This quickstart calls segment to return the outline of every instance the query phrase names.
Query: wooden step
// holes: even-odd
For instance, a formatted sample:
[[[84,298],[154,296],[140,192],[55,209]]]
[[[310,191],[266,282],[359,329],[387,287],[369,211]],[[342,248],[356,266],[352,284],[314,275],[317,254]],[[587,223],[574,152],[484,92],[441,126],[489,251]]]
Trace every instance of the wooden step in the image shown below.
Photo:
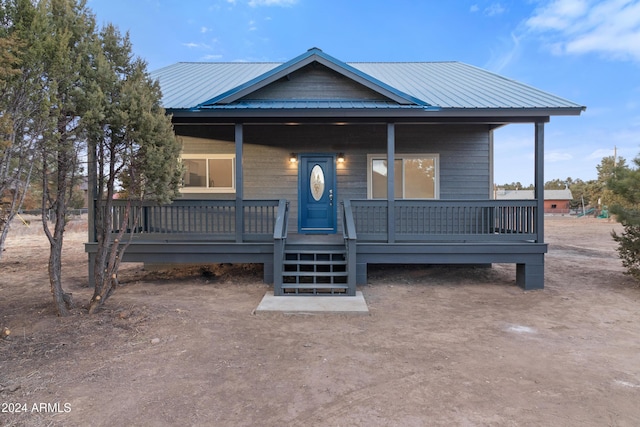
[[[311,284],[311,286],[306,286],[303,284],[283,284],[282,288],[284,295],[333,295],[345,295],[348,291],[348,284],[341,285],[333,284]]]
[[[286,294],[345,294],[349,288],[348,284],[347,259],[345,246],[335,245],[315,245],[311,247],[307,245],[287,245],[284,251],[284,258],[282,266],[282,284],[280,289]]]
[[[282,265],[346,265],[348,261],[344,260],[322,261],[302,260],[285,260]]]
[[[347,277],[347,271],[283,271],[282,274],[283,276],[294,277]]]

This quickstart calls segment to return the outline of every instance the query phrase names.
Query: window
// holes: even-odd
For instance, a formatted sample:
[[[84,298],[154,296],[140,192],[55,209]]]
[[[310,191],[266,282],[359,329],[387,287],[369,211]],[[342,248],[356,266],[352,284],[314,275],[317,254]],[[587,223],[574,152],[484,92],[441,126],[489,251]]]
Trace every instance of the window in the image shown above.
[[[235,193],[235,155],[186,155],[182,157],[182,162],[185,170],[183,178],[183,184],[182,193],[188,193],[208,192],[217,193]]]
[[[439,156],[435,154],[402,154],[396,156],[394,163],[394,185],[396,198],[413,199],[435,199],[439,197],[439,177],[438,164]],[[368,172],[369,177],[368,194],[369,198],[387,198],[387,164],[386,155],[368,155]]]

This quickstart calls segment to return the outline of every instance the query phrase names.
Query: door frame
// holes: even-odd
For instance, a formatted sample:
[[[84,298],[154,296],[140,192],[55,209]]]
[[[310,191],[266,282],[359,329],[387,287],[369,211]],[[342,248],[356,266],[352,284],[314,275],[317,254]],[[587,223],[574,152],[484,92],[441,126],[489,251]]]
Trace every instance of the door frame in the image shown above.
[[[337,182],[336,153],[299,153],[298,184],[298,234],[335,234],[337,231],[337,225],[338,221],[337,214]],[[331,217],[332,227],[324,228],[303,228],[303,219],[302,192],[309,188],[309,179],[308,174],[311,169],[306,167],[306,162],[309,158],[320,157],[327,158],[331,164],[331,176],[325,178],[325,185],[330,177],[332,184],[331,188],[325,186],[325,193],[333,189],[333,198],[331,206],[329,210]],[[305,176],[303,176],[303,168],[305,172]]]

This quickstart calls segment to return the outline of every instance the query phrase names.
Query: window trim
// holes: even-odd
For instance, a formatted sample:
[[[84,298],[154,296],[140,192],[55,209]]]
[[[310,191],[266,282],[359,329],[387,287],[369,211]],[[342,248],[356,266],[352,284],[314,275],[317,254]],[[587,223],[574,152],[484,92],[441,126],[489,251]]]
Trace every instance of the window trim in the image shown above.
[[[403,193],[401,198],[396,194],[394,199],[413,200],[436,200],[440,198],[440,157],[438,153],[395,153],[395,160],[402,160],[403,169],[402,174],[402,189]],[[434,196],[433,198],[404,198],[405,187],[404,164],[404,159],[423,159],[426,158],[432,158],[434,161],[435,170],[434,175],[435,175]],[[382,200],[385,199],[374,199],[372,193],[373,195],[372,181],[373,183],[373,160],[387,160],[387,154],[367,154],[367,199]]]
[[[180,192],[184,194],[202,193],[229,194],[236,193],[236,158],[235,154],[182,154],[180,157],[180,161],[189,160],[206,160],[205,164],[206,168],[206,177],[205,182],[207,183],[210,181],[209,176],[209,160],[232,159],[232,187],[194,187],[196,186],[189,187],[181,186]]]

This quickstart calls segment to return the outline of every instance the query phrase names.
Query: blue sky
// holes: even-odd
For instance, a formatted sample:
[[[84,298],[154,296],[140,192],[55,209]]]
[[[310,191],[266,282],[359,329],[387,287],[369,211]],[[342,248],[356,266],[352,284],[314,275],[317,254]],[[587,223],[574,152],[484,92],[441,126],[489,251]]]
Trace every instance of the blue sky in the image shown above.
[[[459,61],[474,65],[553,93],[588,107],[580,117],[553,117],[545,129],[545,180],[570,178],[596,179],[596,167],[604,156],[613,155],[614,149],[629,162],[640,153],[640,0],[516,0],[512,1],[376,0],[88,0],[87,5],[95,13],[98,24],[112,23],[130,34],[135,54],[146,60],[151,71],[179,61],[287,61],[315,46],[345,62],[370,61]],[[533,182],[533,125],[511,125],[497,131],[495,141],[495,180],[497,184],[519,181],[526,185]]]

